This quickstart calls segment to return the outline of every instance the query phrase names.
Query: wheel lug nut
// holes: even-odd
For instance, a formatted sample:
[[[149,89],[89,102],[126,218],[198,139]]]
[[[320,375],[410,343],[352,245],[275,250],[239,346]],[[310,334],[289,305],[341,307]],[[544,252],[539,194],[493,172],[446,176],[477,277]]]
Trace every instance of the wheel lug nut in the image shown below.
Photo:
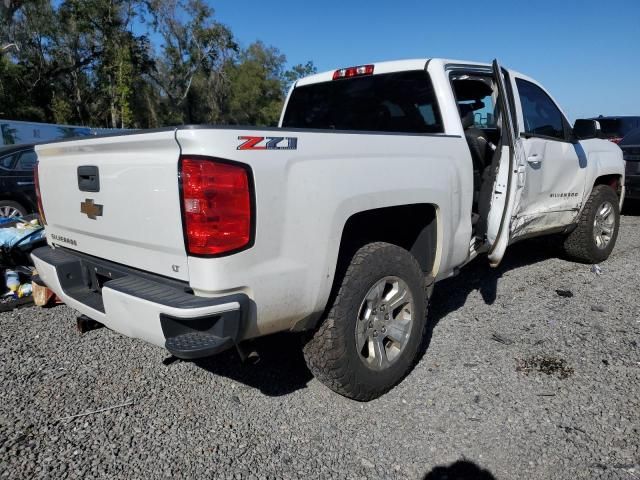
[[[376,330],[374,330],[373,335],[375,337],[377,337],[378,333]]]
[[[386,333],[386,327],[383,326],[381,330],[383,332],[381,333]]]
[[[373,323],[371,320],[369,323],[369,328],[372,328],[373,327]]]
[[[384,320],[389,320],[389,314],[385,314],[384,318],[386,319]]]

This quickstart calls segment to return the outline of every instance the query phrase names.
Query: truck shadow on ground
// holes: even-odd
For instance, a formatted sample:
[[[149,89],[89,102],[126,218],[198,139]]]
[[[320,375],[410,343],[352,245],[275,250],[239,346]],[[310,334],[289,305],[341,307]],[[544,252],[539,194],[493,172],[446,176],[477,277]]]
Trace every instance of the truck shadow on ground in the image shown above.
[[[313,378],[311,372],[307,369],[302,352],[300,334],[293,334],[283,333],[257,339],[244,346],[247,350],[255,353],[254,357],[242,362],[235,349],[210,358],[198,360],[196,364],[200,367],[214,374],[223,376],[257,389],[267,396],[280,396],[289,394],[306,387],[308,382]]]
[[[462,269],[459,275],[442,281],[437,284],[432,297],[430,315],[431,328],[435,327],[439,321],[450,313],[464,306],[469,295],[474,291],[479,291],[485,303],[491,305],[496,301],[499,281],[506,272],[553,258],[564,258],[558,236],[534,238],[517,243],[508,247],[504,258],[499,267],[494,269],[489,266],[486,258],[478,258]],[[640,216],[640,200],[627,200],[621,213],[625,216]]]
[[[435,287],[430,306],[430,324],[431,328],[435,327],[439,321],[452,312],[462,308],[465,304],[469,295],[475,291],[479,292],[486,305],[493,305],[497,299],[499,279],[507,272],[540,262],[561,256],[556,239],[550,238],[536,238],[517,243],[509,247],[503,260],[497,268],[491,268],[485,256],[475,260],[461,270],[459,275],[439,282]]]
[[[280,396],[289,394],[304,388],[313,377],[307,368],[301,350],[301,334],[282,333],[254,340],[247,345],[247,350],[256,352],[258,360],[242,362],[234,349],[217,356],[196,361],[196,365],[216,375],[220,375],[259,390],[267,396]],[[549,259],[558,256],[551,244],[543,239],[532,239],[510,246],[501,265],[495,269],[490,268],[486,258],[480,258],[463,268],[459,275],[438,283],[432,296],[429,335],[421,357],[428,347],[433,330],[437,323],[450,313],[464,307],[467,298],[473,291],[478,290],[487,304],[493,304],[496,299],[499,279],[508,271]],[[428,477],[429,479],[442,477]]]
[[[483,469],[473,462],[466,460],[459,460],[448,466],[438,466],[436,467],[425,475],[424,480],[496,480],[496,477],[487,470]]]
[[[626,216],[640,216],[640,200],[630,199],[626,199],[621,213]]]

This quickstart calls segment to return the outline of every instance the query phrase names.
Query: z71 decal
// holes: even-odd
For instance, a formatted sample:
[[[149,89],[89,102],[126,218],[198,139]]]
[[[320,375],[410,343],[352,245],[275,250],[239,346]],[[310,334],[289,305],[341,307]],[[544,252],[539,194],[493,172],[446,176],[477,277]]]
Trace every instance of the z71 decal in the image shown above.
[[[297,137],[264,137],[244,136],[240,136],[237,138],[243,142],[237,147],[237,150],[297,150]]]

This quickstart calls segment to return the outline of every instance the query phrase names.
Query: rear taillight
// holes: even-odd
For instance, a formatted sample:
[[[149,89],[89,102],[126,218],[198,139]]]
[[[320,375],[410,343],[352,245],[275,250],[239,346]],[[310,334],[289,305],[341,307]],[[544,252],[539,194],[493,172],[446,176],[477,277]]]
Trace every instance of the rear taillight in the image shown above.
[[[624,138],[620,137],[613,137],[608,139],[610,140],[610,141],[616,144],[619,144],[622,140]]]
[[[337,80],[339,79],[357,77],[357,76],[372,75],[374,71],[374,65],[363,65],[359,66],[352,67],[336,70],[333,75],[333,80]]]
[[[194,255],[218,255],[240,250],[250,246],[252,239],[252,204],[250,176],[248,169],[237,164],[233,164],[206,157],[194,156],[182,156],[180,163],[180,174],[185,240],[188,253]]]
[[[41,222],[44,225],[46,225],[46,219],[43,206],[39,180],[39,162],[36,162],[33,173],[37,207]]]

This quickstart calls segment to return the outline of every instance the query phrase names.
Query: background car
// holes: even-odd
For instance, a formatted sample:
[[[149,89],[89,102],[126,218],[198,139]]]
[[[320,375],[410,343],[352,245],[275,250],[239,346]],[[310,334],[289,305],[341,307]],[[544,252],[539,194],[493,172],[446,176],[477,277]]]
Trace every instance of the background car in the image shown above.
[[[626,198],[631,199],[640,199],[640,127],[627,134],[622,140],[619,145],[623,152],[624,159],[626,164],[625,173]]]
[[[0,148],[0,218],[15,217],[21,217],[37,211],[34,182],[33,169],[38,159],[33,145],[19,145]]]
[[[597,120],[600,124],[602,133],[604,137],[615,143],[619,143],[628,133],[637,128],[640,128],[640,116],[601,116],[592,118],[591,120]]]
[[[23,145],[80,136],[87,136],[95,134],[90,127],[32,122],[4,119],[0,119],[0,145]]]

